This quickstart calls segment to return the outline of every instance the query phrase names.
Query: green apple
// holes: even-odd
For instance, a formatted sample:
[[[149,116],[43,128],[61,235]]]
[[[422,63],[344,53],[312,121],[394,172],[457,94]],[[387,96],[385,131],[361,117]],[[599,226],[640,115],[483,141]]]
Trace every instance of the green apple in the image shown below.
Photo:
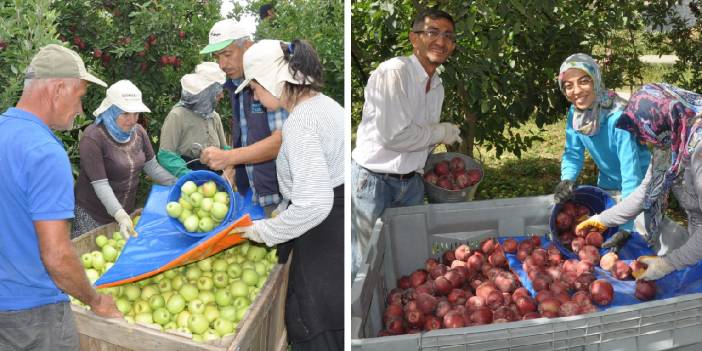
[[[113,231],[112,238],[110,240],[114,240],[115,241],[120,240],[124,240],[123,236],[122,236],[121,232],[117,231],[115,231],[114,233]],[[111,244],[113,244],[108,241],[108,243]]]
[[[187,209],[184,209],[178,219],[179,222],[184,223],[187,218],[193,215],[192,211]]]
[[[152,317],[153,321],[160,325],[164,325],[170,322],[171,318],[171,313],[165,308],[161,307],[152,312]]]
[[[243,308],[237,308],[235,319],[236,319],[235,322],[238,322],[242,320],[246,314],[248,310],[248,306],[247,306]]]
[[[172,286],[171,281],[170,279],[164,279],[160,281],[158,285],[158,288],[161,293],[167,292],[172,290]]]
[[[170,313],[175,314],[179,313],[184,310],[186,303],[185,299],[180,295],[178,294],[174,294],[167,300],[166,307]]]
[[[179,293],[183,298],[185,301],[189,302],[197,298],[199,291],[195,285],[188,283],[184,284],[183,285],[179,291]]]
[[[251,246],[251,242],[247,241],[239,245],[241,255],[247,255],[248,251]]]
[[[136,285],[131,284],[126,286],[125,285],[123,293],[127,300],[131,301],[135,301],[140,296],[141,292],[140,288]]]
[[[179,216],[179,219],[182,215],[182,212],[186,210],[191,210],[194,208],[193,207],[189,199],[183,196],[181,196],[181,197],[178,201],[182,209],[181,212],[181,216]]]
[[[267,265],[263,262],[268,262],[266,261],[258,261],[254,263],[254,269],[256,273],[260,276],[262,276],[266,275],[267,271]]]
[[[183,208],[179,202],[172,201],[167,203],[166,210],[167,212],[170,217],[175,218],[179,217],[182,212]]]
[[[201,210],[205,211],[209,213],[211,210],[214,202],[213,199],[206,197],[201,201],[200,209],[201,207]]]
[[[259,276],[258,275],[255,270],[251,269],[245,269],[242,271],[242,275],[241,280],[248,285],[255,285],[258,281]]]
[[[212,341],[219,340],[220,338],[219,334],[213,329],[209,329],[205,331],[202,336],[203,337],[203,341],[207,342]]]
[[[244,269],[248,269],[255,270],[254,263],[255,262],[247,260],[242,263],[241,264],[242,268]]]
[[[206,272],[212,271],[212,267],[213,259],[211,258],[206,258],[196,262],[197,267],[201,270],[201,271]]]
[[[235,306],[231,305],[223,306],[220,310],[220,318],[226,319],[230,321],[235,322],[236,320],[236,312],[237,310]]]
[[[165,300],[163,296],[159,295],[154,295],[150,297],[148,301],[151,308],[154,311],[165,306]],[[161,324],[163,323],[158,323]]]
[[[264,258],[267,253],[266,249],[260,246],[254,245],[252,245],[248,251],[246,255],[247,255],[247,259],[251,261],[258,261]]]
[[[115,302],[116,305],[118,310],[124,315],[125,315],[131,311],[132,306],[130,302],[127,299],[123,298],[117,298]]]
[[[191,332],[193,331],[188,330],[190,331],[188,332],[192,333],[192,338],[193,341],[196,342],[204,342],[203,336],[199,334],[195,334]],[[206,321],[205,322],[206,324]]]
[[[180,327],[187,327],[188,323],[188,320],[191,314],[188,310],[183,310],[177,314],[176,318],[175,318],[177,326]]]
[[[181,187],[181,192],[187,195],[190,195],[194,193],[197,189],[197,185],[192,181],[186,181]]]
[[[167,292],[162,292],[161,295],[163,297],[164,301],[168,301],[168,299],[176,292],[172,291],[165,291]]]
[[[172,290],[180,290],[180,289],[185,281],[184,277],[179,275],[174,277],[171,280],[171,286]]]
[[[266,258],[269,262],[273,264],[278,264],[277,249],[271,249],[266,256]]]
[[[142,288],[140,298],[143,300],[147,301],[154,295],[158,294],[159,291],[157,287],[153,285],[149,285]]]
[[[232,333],[234,330],[234,325],[231,320],[223,318],[219,317],[221,318],[219,318],[213,322],[213,324],[215,331],[220,335],[218,336],[223,336]]]
[[[198,223],[199,221],[197,216],[193,215],[192,215],[185,219],[183,223],[183,225],[188,232],[196,232],[198,229]]]
[[[114,262],[116,259],[118,255],[118,251],[112,246],[108,245],[104,245],[102,248],[102,253],[103,257],[106,262]]]
[[[163,330],[169,331],[176,330],[177,330],[177,324],[173,321],[171,321],[163,325]]]
[[[201,290],[198,296],[199,299],[205,304],[213,303],[215,300],[215,295],[213,291],[211,290]]]
[[[230,282],[229,289],[230,294],[234,297],[243,296],[247,296],[248,292],[248,285],[244,282],[241,280],[235,280]]]
[[[204,276],[201,276],[197,281],[197,286],[198,290],[202,291],[207,290],[211,290],[213,287],[213,282],[212,278]]]
[[[191,313],[192,314],[203,314],[205,310],[205,304],[199,299],[193,299],[195,300],[191,300],[188,304],[188,309]]]
[[[103,256],[101,252],[97,251],[93,251],[92,253],[91,251],[92,261],[92,267],[99,271],[103,270],[105,265],[105,261]]]
[[[222,307],[230,305],[232,302],[232,297],[231,293],[227,290],[223,289],[221,289],[215,292],[215,301],[218,306]]]
[[[93,284],[99,279],[100,275],[96,269],[91,268],[86,270],[86,275],[91,284]]]
[[[192,282],[197,280],[198,279],[202,276],[202,270],[196,265],[189,265],[186,270],[185,272],[185,276],[187,280]]]
[[[213,261],[212,262],[211,266],[213,271],[218,272],[226,272],[228,265],[225,259],[223,258],[219,258],[219,257]],[[222,257],[224,256],[216,255]]]
[[[240,265],[235,263],[230,265],[227,269],[227,275],[228,275],[230,279],[235,279],[240,277],[242,273],[242,269]]]
[[[228,205],[229,201],[229,197],[227,192],[225,192],[219,191],[221,192],[216,192],[214,196],[213,197],[214,202],[216,203],[220,203],[226,205]]]
[[[198,223],[198,229],[202,232],[208,232],[214,229],[214,223],[212,219],[208,216],[206,217],[201,217]]]
[[[143,313],[138,313],[134,316],[134,320],[139,323],[148,324],[153,324],[153,320],[152,313],[150,312],[141,312]]]
[[[204,314],[209,323],[211,323],[215,320],[219,318],[220,314],[218,309],[217,306],[213,305],[206,305],[205,307]]]
[[[92,256],[90,253],[86,253],[82,255],[81,256],[81,261],[85,269],[93,268],[92,267]]]
[[[97,246],[101,248],[105,245],[107,244],[108,238],[104,235],[99,235],[95,238],[95,242]]]
[[[178,272],[174,269],[169,269],[169,270],[163,273],[164,277],[168,279],[171,279],[177,276],[178,274]]]
[[[139,300],[135,301],[132,307],[136,315],[137,314],[149,312],[152,312],[151,308],[148,302],[141,299],[137,299]]]
[[[212,206],[210,213],[213,219],[221,221],[225,218],[228,211],[228,207],[224,204],[217,202],[215,202]]]
[[[206,182],[202,185],[202,191],[204,196],[207,197],[211,198],[215,196],[217,192],[217,186],[215,182],[211,180]]]
[[[229,281],[227,273],[223,272],[215,272],[212,279],[213,279],[214,285],[217,288],[223,288],[227,286]]]
[[[197,192],[190,194],[190,202],[194,209],[195,208],[199,208],[204,197],[203,196],[203,195]]]

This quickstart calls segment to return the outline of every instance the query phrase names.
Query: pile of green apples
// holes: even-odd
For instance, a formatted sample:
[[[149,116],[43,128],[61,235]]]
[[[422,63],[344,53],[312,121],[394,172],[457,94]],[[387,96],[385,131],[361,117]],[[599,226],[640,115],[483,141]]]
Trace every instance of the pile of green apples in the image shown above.
[[[183,225],[188,232],[209,232],[218,226],[225,217],[229,210],[230,199],[227,192],[218,190],[217,185],[214,181],[210,180],[198,186],[194,181],[186,181],[181,187],[181,195],[178,201],[172,201],[166,204],[166,211],[170,217],[178,219]]]
[[[128,322],[133,323],[152,324],[164,331],[173,331],[192,335],[192,340],[200,342],[218,340],[227,335],[234,333],[239,322],[243,319],[251,304],[255,300],[266,281],[272,268],[277,264],[276,250],[246,241],[208,258],[183,266],[174,268],[147,279],[132,283],[98,290],[113,297],[118,308]],[[106,269],[96,269],[94,265],[96,260],[85,266],[90,278],[93,283]],[[94,253],[99,253],[105,258],[105,252],[95,252],[86,254],[95,259]],[[104,267],[111,266],[113,262],[105,260]],[[105,237],[97,236],[96,241],[102,243]],[[83,305],[73,298],[74,303]],[[103,251],[108,244],[101,246]]]
[[[95,240],[96,244],[100,250],[96,250],[88,253],[82,254],[80,258],[83,265],[86,270],[86,274],[91,283],[94,284],[97,279],[110,269],[119,256],[126,242],[120,232],[114,232],[111,239],[104,235],[97,236]]]

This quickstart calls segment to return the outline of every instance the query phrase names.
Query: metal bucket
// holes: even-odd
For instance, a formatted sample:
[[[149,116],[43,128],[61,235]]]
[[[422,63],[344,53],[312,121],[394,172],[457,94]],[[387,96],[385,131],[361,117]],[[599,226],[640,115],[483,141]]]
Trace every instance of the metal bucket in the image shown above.
[[[449,161],[455,157],[461,157],[464,161],[466,170],[476,169],[480,171],[480,180],[475,184],[466,188],[458,190],[448,190],[424,181],[425,189],[427,195],[430,203],[449,203],[464,202],[473,200],[475,194],[478,186],[484,177],[484,173],[482,165],[469,156],[460,153],[448,152],[442,153],[430,154],[424,168],[425,173],[434,169],[434,165],[439,162],[444,160]]]

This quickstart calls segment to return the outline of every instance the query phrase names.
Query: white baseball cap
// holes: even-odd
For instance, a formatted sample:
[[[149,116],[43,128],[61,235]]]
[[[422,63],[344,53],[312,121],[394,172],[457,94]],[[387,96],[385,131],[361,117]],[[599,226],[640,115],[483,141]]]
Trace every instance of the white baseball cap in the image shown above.
[[[232,19],[225,19],[214,24],[209,33],[209,38],[208,45],[200,51],[200,54],[206,54],[219,51],[227,47],[235,40],[243,38],[251,38],[252,34],[246,26]]]
[[[243,83],[239,85],[235,92],[238,93],[246,87],[252,80],[256,80],[259,84],[277,98],[280,98],[285,82],[297,84],[310,84],[297,79],[291,74],[288,63],[284,58],[284,54],[279,40],[261,40],[250,47],[243,55],[243,67],[245,79]]]
[[[106,92],[106,96],[103,100],[100,105],[92,114],[97,117],[113,105],[128,113],[147,112],[152,112],[142,101],[142,93],[133,83],[128,80],[120,80],[109,87]]]
[[[218,64],[214,62],[203,62],[196,66],[194,73],[184,75],[180,80],[182,88],[189,93],[194,95],[199,93],[214,83],[224,84],[226,80],[226,76],[225,72],[221,70]]]

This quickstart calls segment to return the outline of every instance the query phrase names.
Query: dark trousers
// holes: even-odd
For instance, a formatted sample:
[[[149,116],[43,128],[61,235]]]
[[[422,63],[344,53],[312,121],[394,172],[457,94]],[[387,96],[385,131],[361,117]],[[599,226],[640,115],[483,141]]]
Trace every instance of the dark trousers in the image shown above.
[[[50,304],[27,310],[11,311],[0,311],[0,350],[5,351],[74,351],[79,349],[79,338],[69,302]]]

